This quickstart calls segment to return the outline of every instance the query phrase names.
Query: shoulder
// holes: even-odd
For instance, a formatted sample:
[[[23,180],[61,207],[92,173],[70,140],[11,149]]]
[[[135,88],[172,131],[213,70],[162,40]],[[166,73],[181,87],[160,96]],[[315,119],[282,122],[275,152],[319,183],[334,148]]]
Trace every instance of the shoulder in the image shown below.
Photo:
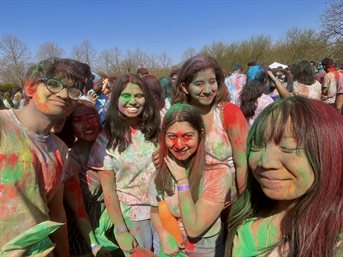
[[[219,107],[221,111],[222,120],[224,127],[228,127],[234,125],[244,125],[245,122],[246,124],[246,120],[240,108],[234,104],[227,102],[222,102]]]

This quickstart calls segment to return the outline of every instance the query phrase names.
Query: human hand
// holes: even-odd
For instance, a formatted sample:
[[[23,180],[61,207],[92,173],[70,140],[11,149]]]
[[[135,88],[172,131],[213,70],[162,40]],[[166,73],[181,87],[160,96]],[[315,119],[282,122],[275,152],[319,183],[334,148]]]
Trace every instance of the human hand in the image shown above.
[[[116,239],[122,251],[129,253],[133,253],[134,252],[134,248],[137,247],[137,243],[135,239],[129,232],[130,231],[124,231],[119,234],[115,234]]]
[[[94,104],[95,104],[98,97],[96,93],[91,91],[88,91],[87,96],[88,99]]]
[[[160,237],[161,248],[164,254],[166,255],[173,256],[178,254],[180,250],[180,249],[177,242],[174,238],[173,236],[172,236],[167,232]]]
[[[152,160],[154,165],[156,169],[160,168],[161,163],[159,149],[158,149],[152,153]]]
[[[174,160],[169,156],[167,156],[163,158],[169,170],[176,181],[182,180],[183,179],[187,177],[186,170],[184,167],[182,167]]]

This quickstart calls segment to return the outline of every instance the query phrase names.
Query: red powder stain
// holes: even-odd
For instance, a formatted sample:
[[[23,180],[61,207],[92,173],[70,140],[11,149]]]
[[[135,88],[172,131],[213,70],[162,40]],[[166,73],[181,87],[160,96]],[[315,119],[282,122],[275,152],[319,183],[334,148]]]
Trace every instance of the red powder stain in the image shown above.
[[[83,203],[83,199],[79,183],[76,177],[74,176],[73,176],[68,180],[66,181],[65,186],[65,190],[67,191],[66,195],[67,197],[72,195],[73,198],[74,196],[77,200],[78,205],[77,207],[77,211],[76,215],[79,217],[84,217],[86,216],[86,212]],[[70,194],[68,193],[69,191],[70,193]]]
[[[185,250],[188,252],[193,253],[195,250],[195,244],[193,244],[187,240],[185,242]],[[193,256],[192,254],[191,256]]]
[[[1,199],[4,201],[2,202],[6,202],[6,198],[7,199],[15,198],[17,196],[17,192],[16,188],[12,185],[0,184],[0,192],[2,192],[2,197],[5,197]]]
[[[9,155],[1,154],[0,155],[0,163],[3,165],[0,165],[4,167],[9,166],[15,166],[17,163],[18,159],[18,155],[17,155],[14,153],[13,153]]]

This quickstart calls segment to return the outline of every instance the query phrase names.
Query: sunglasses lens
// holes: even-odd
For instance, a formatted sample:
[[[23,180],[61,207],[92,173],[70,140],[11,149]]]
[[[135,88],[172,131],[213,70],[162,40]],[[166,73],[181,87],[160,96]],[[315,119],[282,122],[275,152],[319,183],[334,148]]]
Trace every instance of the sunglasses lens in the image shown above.
[[[61,91],[63,87],[63,84],[61,82],[51,79],[49,79],[46,84],[48,88],[50,91],[55,92],[57,93]]]

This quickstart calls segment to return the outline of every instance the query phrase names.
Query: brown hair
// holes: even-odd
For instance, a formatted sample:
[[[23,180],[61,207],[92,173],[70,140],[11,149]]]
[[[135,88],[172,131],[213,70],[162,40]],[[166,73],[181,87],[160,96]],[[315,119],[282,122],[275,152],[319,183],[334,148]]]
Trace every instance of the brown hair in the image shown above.
[[[167,112],[163,120],[162,127],[162,131],[160,135],[160,158],[162,161],[161,165],[157,171],[157,174],[155,180],[157,191],[161,192],[165,192],[169,195],[172,195],[174,193],[173,186],[173,178],[166,165],[163,160],[169,153],[165,143],[166,132],[168,128],[177,122],[187,122],[198,132],[199,140],[199,144],[196,152],[192,158],[192,163],[191,161],[189,176],[189,180],[192,196],[194,202],[198,199],[199,195],[199,187],[203,172],[205,163],[205,148],[204,144],[205,140],[204,125],[202,118],[198,111],[193,107],[191,105],[178,103],[173,105]]]
[[[198,72],[202,71],[206,69],[212,69],[215,74],[218,85],[218,91],[213,104],[217,104],[229,100],[226,86],[224,82],[225,77],[224,76],[222,69],[216,60],[209,56],[200,55],[196,55],[185,62],[181,68],[178,74],[175,93],[172,99],[172,103],[190,103],[190,96],[184,93],[182,88],[182,84],[188,87],[189,85],[194,79]]]

